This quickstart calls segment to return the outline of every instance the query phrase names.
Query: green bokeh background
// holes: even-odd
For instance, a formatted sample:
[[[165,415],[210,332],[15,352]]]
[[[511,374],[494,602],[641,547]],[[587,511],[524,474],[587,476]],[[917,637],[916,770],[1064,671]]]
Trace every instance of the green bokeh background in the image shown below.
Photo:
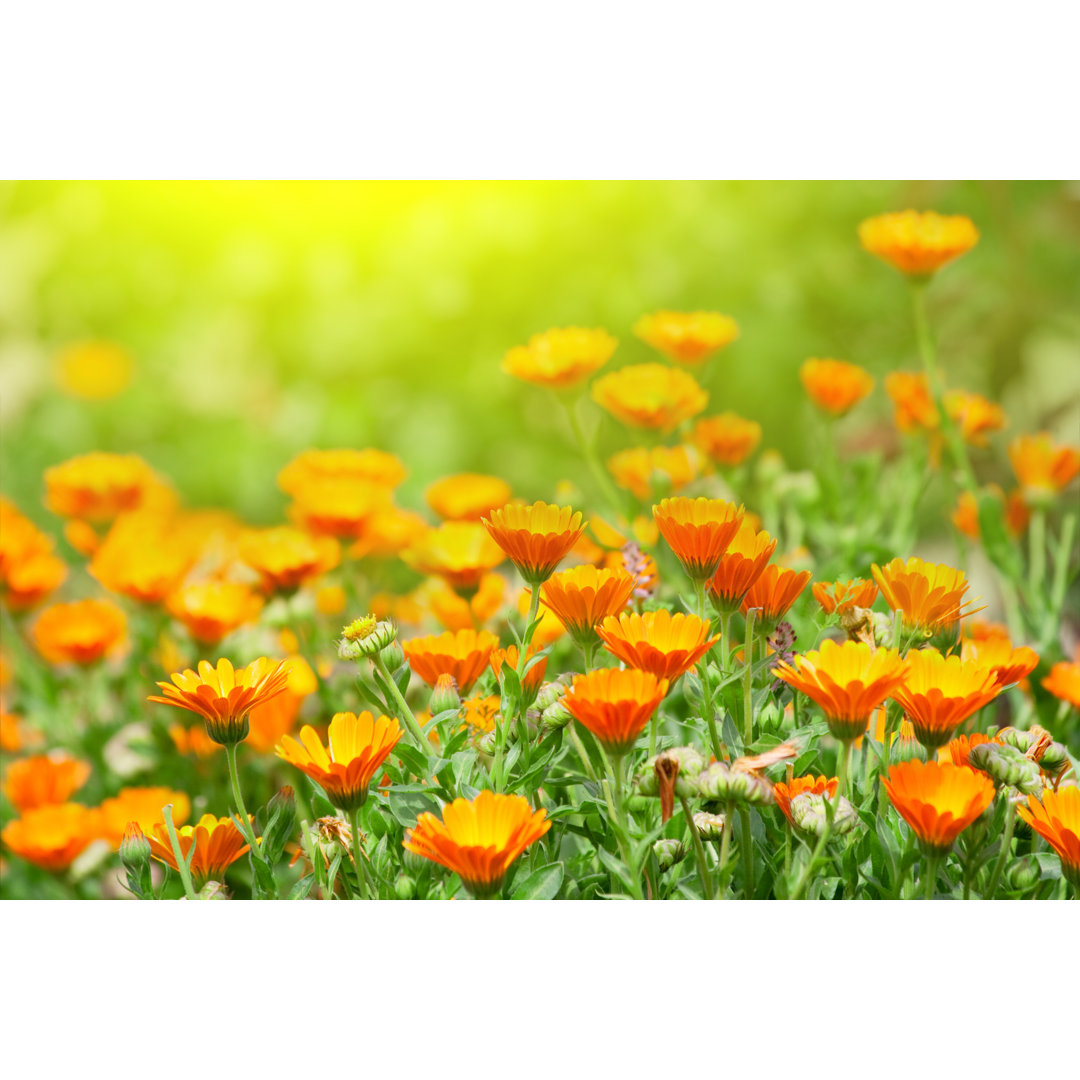
[[[1003,442],[1018,431],[1047,427],[1073,442],[1080,431],[1080,189],[1064,183],[908,182],[225,183],[23,182],[0,185],[0,489],[40,521],[43,468],[91,448],[138,452],[172,479],[189,505],[229,506],[254,523],[280,520],[285,502],[274,483],[278,468],[304,447],[375,446],[398,453],[412,471],[398,501],[418,507],[424,487],[439,476],[464,469],[500,473],[525,497],[549,497],[555,480],[570,478],[591,489],[563,421],[545,392],[503,375],[498,364],[508,348],[553,325],[603,326],[620,339],[613,366],[657,358],[629,329],[641,313],[659,308],[720,310],[738,319],[742,337],[704,370],[712,414],[729,408],[764,424],[764,441],[796,465],[813,463],[818,430],[800,391],[797,368],[808,356],[835,356],[864,364],[879,380],[873,398],[845,423],[849,437],[890,427],[891,408],[879,379],[893,368],[917,368],[906,289],[902,277],[861,250],[855,228],[868,215],[910,207],[968,214],[982,232],[978,248],[938,275],[930,305],[949,382],[1002,401],[1011,419],[993,465],[1007,478]],[[138,364],[134,385],[114,400],[90,403],[64,397],[52,381],[57,350],[85,338],[118,342]],[[606,454],[640,440],[604,418],[600,442]]]

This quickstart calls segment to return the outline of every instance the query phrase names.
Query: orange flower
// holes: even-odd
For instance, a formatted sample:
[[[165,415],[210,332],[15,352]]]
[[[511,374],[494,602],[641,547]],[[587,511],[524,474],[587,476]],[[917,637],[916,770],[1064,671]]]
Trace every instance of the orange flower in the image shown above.
[[[1003,688],[1016,684],[1027,677],[1038,665],[1039,657],[1030,647],[1022,646],[1014,649],[1008,638],[993,637],[977,641],[966,638],[961,643],[961,659],[965,662],[973,662],[992,671],[999,686]]]
[[[126,595],[146,604],[160,603],[179,583],[197,559],[199,553],[176,531],[173,520],[168,516],[146,513],[129,514],[117,520],[95,553],[89,567],[90,574],[109,590]]]
[[[211,740],[207,734],[205,726],[193,726],[189,728],[176,724],[168,727],[168,734],[178,752],[185,755],[193,755],[199,758],[206,758],[221,750],[221,744]]]
[[[298,490],[288,511],[291,519],[302,528],[316,534],[356,539],[362,537],[369,523],[380,511],[384,511],[390,500],[388,489],[365,480],[346,476],[313,480]]]
[[[5,606],[14,611],[24,610],[37,604],[62,583],[67,574],[66,564],[53,553],[53,541],[42,532],[7,499],[0,498],[0,588]]]
[[[654,363],[625,367],[599,379],[592,386],[592,399],[616,418],[632,426],[669,432],[680,423],[698,414],[706,407],[708,395],[691,375],[681,370]]]
[[[795,828],[795,823],[790,812],[790,804],[792,799],[801,794],[826,795],[831,798],[835,797],[838,785],[838,778],[826,778],[823,774],[816,777],[810,775],[794,778],[789,782],[780,782],[773,785],[775,804],[779,807],[790,824]]]
[[[529,585],[538,585],[550,577],[561,561],[570,551],[584,532],[581,512],[575,512],[569,507],[558,507],[539,501],[529,506],[511,504],[492,512],[482,523],[498,546],[504,551]]]
[[[352,558],[359,559],[367,557],[386,558],[396,557],[426,536],[431,529],[426,520],[419,514],[387,504],[380,504],[363,528],[362,535],[347,550]]]
[[[948,742],[946,748],[954,765],[970,767],[969,755],[973,748],[984,743],[992,743],[996,745],[1002,745],[1002,741],[996,737],[978,733],[973,733],[969,735],[960,735]]]
[[[609,470],[619,486],[629,490],[640,499],[647,499],[655,485],[673,492],[680,490],[695,479],[697,472],[692,448],[680,445],[675,447],[637,448],[621,451],[609,459],[607,463]]]
[[[315,598],[316,608],[320,614],[330,616],[340,615],[345,609],[347,600],[344,588],[339,585],[324,585],[317,590]]]
[[[207,733],[214,741],[223,745],[232,745],[243,740],[249,729],[248,714],[256,706],[285,691],[289,675],[289,665],[260,657],[245,668],[235,669],[226,657],[219,660],[216,668],[205,660],[199,661],[198,672],[189,669],[171,675],[173,685],[162,681],[157,684],[164,692],[164,696],[151,696],[146,700],[182,708],[201,715],[206,723]]]
[[[1002,408],[979,394],[953,389],[945,394],[943,403],[950,417],[959,429],[964,441],[980,447],[987,445],[986,433],[1006,427],[1006,418]]]
[[[1015,474],[1022,487],[1025,500],[1036,506],[1045,506],[1080,473],[1080,449],[1067,445],[1056,445],[1049,433],[1042,433],[1017,437],[1009,446],[1009,456]]]
[[[692,440],[707,458],[716,464],[726,466],[737,466],[747,459],[760,443],[762,435],[761,425],[755,421],[745,419],[732,412],[725,412],[716,416],[700,419],[693,429]]]
[[[907,433],[932,430],[938,427],[940,418],[929,389],[925,374],[895,371],[885,377],[885,388],[894,404],[894,420],[900,431]]]
[[[409,830],[403,844],[408,851],[429,859],[458,874],[466,888],[477,898],[486,898],[498,891],[511,864],[531,844],[542,837],[551,828],[544,809],[533,812],[525,798],[514,795],[503,795],[484,790],[470,802],[460,797],[443,807],[441,821],[429,812],[421,814],[415,827]]]
[[[969,608],[964,596],[969,586],[964,573],[946,565],[929,563],[915,557],[904,560],[897,557],[882,567],[872,564],[872,573],[888,606],[894,611],[901,611],[903,627],[909,632],[920,631],[928,637],[940,638],[943,644],[955,643],[959,630],[959,621],[982,608]]]
[[[595,670],[575,677],[570,688],[560,700],[562,704],[604,747],[609,754],[618,757],[628,752],[646,726],[668,689],[668,680],[658,678],[650,672],[631,669],[621,670],[608,668]]]
[[[752,609],[759,609],[759,625],[768,629],[784,616],[805,588],[812,576],[809,570],[797,571],[771,563],[763,571],[747,592],[740,609],[745,616]]]
[[[161,482],[147,463],[139,456],[94,452],[70,460],[45,470],[46,504],[50,510],[63,517],[95,521],[107,521],[126,511],[137,509],[147,501],[154,488],[162,487]]]
[[[541,588],[541,599],[548,608],[555,613],[577,643],[582,647],[591,646],[596,640],[596,627],[604,618],[621,612],[629,602],[634,588],[634,578],[621,567],[600,569],[588,565],[571,568],[553,575]]]
[[[609,652],[631,668],[650,673],[660,679],[673,682],[694,666],[719,641],[719,635],[710,637],[710,623],[691,614],[671,614],[665,608],[642,615],[629,612],[618,617],[608,616],[597,629],[598,635]]]
[[[893,804],[924,846],[937,853],[947,852],[959,834],[976,820],[993,800],[995,791],[993,782],[989,776],[969,768],[946,763],[928,762],[913,759],[892,767],[882,782]]]
[[[465,695],[488,665],[492,650],[498,646],[498,639],[488,631],[462,630],[418,638],[402,642],[402,648],[412,670],[433,688],[440,674],[449,674],[453,676],[461,693]]]
[[[422,607],[426,606],[445,629],[452,630],[475,628],[491,619],[501,607],[506,593],[506,579],[497,573],[485,573],[481,579],[475,592],[467,599],[457,594],[444,581],[431,579],[419,588],[415,594]]]
[[[65,803],[45,805],[28,811],[21,817],[10,822],[0,833],[0,838],[13,854],[44,869],[56,872],[65,870],[94,839],[97,817],[96,812],[78,804]]]
[[[996,485],[989,485],[987,489],[991,495],[999,504],[1003,504],[1000,510],[1007,530],[1014,538],[1021,537],[1028,527],[1030,519],[1030,512],[1019,490],[1012,491],[1006,500],[1004,495]],[[959,494],[957,505],[951,516],[953,523],[959,531],[975,540],[980,539],[981,531],[977,498],[970,492],[964,491]]]
[[[936,213],[909,210],[899,213],[888,213],[863,221],[858,228],[862,247],[915,280],[927,279],[944,265],[974,247],[980,235],[970,219],[964,216],[943,216]]]
[[[0,702],[0,751],[8,753],[15,753],[22,749],[26,740],[26,733],[22,730],[21,718],[14,714],[7,712]]]
[[[97,836],[108,841],[114,849],[118,848],[128,824],[134,821],[144,833],[149,833],[156,824],[163,821],[163,808],[171,803],[174,823],[179,826],[188,820],[191,810],[190,800],[186,794],[163,787],[123,788],[116,797],[104,800],[98,810]]]
[[[248,742],[257,753],[270,753],[284,735],[291,732],[306,697],[318,689],[318,679],[303,656],[291,655],[284,662],[288,671],[285,691],[253,707],[249,714],[249,729]]]
[[[364,805],[371,780],[403,735],[398,720],[382,716],[376,719],[366,710],[358,716],[348,712],[335,714],[328,729],[328,747],[324,748],[314,729],[308,724],[301,729],[299,742],[289,735],[283,736],[276,755],[296,767],[321,786],[332,805],[350,814]]]
[[[52,663],[75,663],[87,665],[117,651],[123,644],[126,632],[126,619],[122,610],[110,601],[90,599],[66,604],[55,604],[44,611],[33,626],[32,637],[38,652]]]
[[[185,825],[176,830],[181,853],[186,860],[193,844],[195,849],[190,861],[190,871],[195,889],[199,891],[208,880],[222,881],[227,868],[249,851],[249,846],[233,820],[227,817],[218,818],[211,814],[204,814],[195,825]],[[147,836],[153,856],[177,872],[178,868],[166,826],[163,822],[154,825],[154,833]]]
[[[820,409],[834,417],[841,417],[872,392],[874,379],[860,366],[840,360],[811,358],[804,362],[800,370],[800,377],[807,394]]]
[[[482,696],[478,695],[467,699],[462,704],[462,713],[466,726],[476,732],[494,732],[501,705],[501,698],[497,695]]]
[[[72,794],[83,786],[90,776],[90,765],[61,752],[55,752],[50,754],[31,757],[13,762],[6,771],[3,787],[3,792],[16,809],[22,812],[42,806],[65,803]]]
[[[777,541],[770,538],[768,531],[757,532],[751,524],[744,520],[709,582],[709,586],[718,610],[722,613],[730,613],[739,610],[743,600],[753,585],[763,573],[776,548]]]
[[[191,636],[203,644],[216,644],[241,626],[256,620],[263,606],[263,600],[245,584],[219,581],[209,581],[184,585],[168,598],[167,606],[170,613],[183,622]]]
[[[478,521],[511,500],[511,486],[499,477],[473,473],[464,473],[445,477],[428,487],[425,497],[432,509],[443,519],[452,521],[463,520]]]
[[[1053,665],[1049,673],[1042,681],[1042,686],[1049,692],[1061,700],[1068,702],[1076,708],[1080,710],[1080,662],[1061,661]]]
[[[389,492],[407,477],[407,471],[397,456],[375,449],[359,449],[308,450],[301,453],[282,469],[278,476],[278,485],[283,492],[296,497],[314,483],[345,480],[369,484]]]
[[[841,644],[826,639],[819,650],[795,655],[792,664],[780,659],[774,670],[776,676],[815,701],[824,710],[830,731],[838,740],[849,741],[867,732],[871,713],[902,686],[906,675],[903,660],[895,649],[872,649],[864,642],[846,641]]]
[[[739,531],[745,512],[743,507],[717,499],[676,497],[665,499],[653,507],[653,516],[661,534],[679,559],[688,576],[697,583],[703,584],[715,573],[725,552]]]
[[[542,684],[547,665],[547,656],[543,656],[524,673],[521,682],[523,696],[531,703]],[[504,662],[511,670],[516,671],[520,651],[516,645],[511,645],[504,649],[500,648],[493,650],[490,659],[491,670],[498,680]],[[527,665],[537,651],[531,644],[525,656]]]
[[[291,591],[338,565],[340,561],[340,546],[333,537],[311,535],[284,525],[273,528],[248,532],[239,540],[238,553],[242,560],[259,574],[261,586],[266,592]]]
[[[961,723],[996,697],[1003,687],[996,681],[994,670],[977,664],[963,661],[959,656],[946,657],[933,648],[910,651],[905,659],[907,682],[890,694],[904,709],[914,728],[917,740],[927,748],[936,749],[947,744]]]
[[[675,362],[698,365],[736,339],[739,333],[736,321],[728,316],[713,312],[683,313],[664,310],[642,316],[633,327],[634,334]]]
[[[812,593],[824,612],[829,615],[835,614],[842,616],[851,612],[857,607],[867,609],[872,606],[877,596],[878,590],[876,582],[857,578],[852,580],[827,583],[815,583],[812,587]]]
[[[527,345],[514,347],[507,353],[502,363],[502,371],[533,384],[558,389],[566,389],[576,385],[604,365],[615,351],[617,340],[603,330],[572,327],[550,330],[532,337]]]
[[[1039,800],[1029,794],[1026,806],[1018,804],[1017,811],[1022,819],[1051,845],[1058,854],[1061,861],[1063,875],[1076,889],[1080,890],[1080,788],[1069,786],[1056,791],[1044,790]]]
[[[55,360],[54,374],[59,387],[71,396],[87,400],[106,400],[122,392],[131,382],[133,365],[130,355],[118,345],[107,342],[88,341],[69,345],[58,354]]]
[[[454,589],[463,592],[475,591],[483,577],[506,558],[501,547],[493,541],[483,526],[471,521],[457,522],[447,522],[428,532],[402,553],[402,560],[419,573],[438,575]]]

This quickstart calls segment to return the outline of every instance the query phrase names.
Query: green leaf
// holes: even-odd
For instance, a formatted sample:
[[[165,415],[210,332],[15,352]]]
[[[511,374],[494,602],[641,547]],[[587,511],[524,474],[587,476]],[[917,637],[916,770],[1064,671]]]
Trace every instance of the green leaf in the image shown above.
[[[315,879],[312,873],[301,878],[292,888],[288,896],[288,900],[302,900],[307,898],[314,884]]]
[[[547,900],[554,899],[560,890],[563,881],[564,871],[561,863],[553,863],[532,872],[514,892],[512,896],[512,900]]]

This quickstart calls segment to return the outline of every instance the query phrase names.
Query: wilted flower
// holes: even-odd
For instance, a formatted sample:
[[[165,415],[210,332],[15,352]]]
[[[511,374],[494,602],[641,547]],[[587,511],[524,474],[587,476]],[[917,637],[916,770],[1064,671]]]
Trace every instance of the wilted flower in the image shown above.
[[[675,362],[698,365],[738,337],[738,326],[733,318],[714,312],[699,312],[685,313],[662,310],[642,317],[633,326],[634,334]]]
[[[708,395],[688,372],[655,363],[647,363],[623,368],[596,381],[592,388],[593,400],[616,418],[631,426],[669,431],[683,421],[700,413],[707,405]]]

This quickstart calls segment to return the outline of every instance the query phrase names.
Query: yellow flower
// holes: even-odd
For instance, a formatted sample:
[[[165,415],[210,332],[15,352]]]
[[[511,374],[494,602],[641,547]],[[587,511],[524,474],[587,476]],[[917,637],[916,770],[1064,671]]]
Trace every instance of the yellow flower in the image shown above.
[[[502,548],[493,540],[484,526],[476,522],[463,521],[459,522],[445,522],[437,528],[431,529],[402,553],[401,559],[419,573],[439,576],[453,589],[466,594],[474,592],[486,574],[505,560],[506,556]]]
[[[690,374],[655,362],[623,368],[599,379],[593,384],[592,397],[602,407],[618,419],[632,426],[669,431],[683,421],[700,413],[707,405],[708,395]]]
[[[110,601],[89,599],[66,604],[55,604],[45,610],[34,625],[32,632],[33,641],[41,655],[54,664],[67,663],[90,664],[121,649],[126,639],[127,622],[123,611]]]
[[[682,313],[669,311],[659,311],[641,317],[634,326],[634,333],[641,339],[674,361],[689,364],[698,364],[737,338],[739,329],[734,319],[715,312]]]
[[[453,521],[465,520],[476,521],[509,502],[511,497],[511,487],[499,477],[472,473],[464,473],[445,477],[430,486],[425,493],[425,498],[433,510],[444,520]]]
[[[1080,449],[1072,446],[1055,444],[1049,433],[1044,432],[1034,435],[1021,436],[1011,442],[1008,452],[1013,469],[1022,487],[1026,500],[1035,506],[1045,506],[1080,473]]]
[[[91,400],[104,400],[115,396],[123,391],[131,382],[133,365],[129,354],[117,345],[106,342],[84,342],[69,346],[60,352],[56,358],[55,375],[60,388],[75,397]]]
[[[974,247],[979,237],[978,231],[969,218],[962,216],[942,216],[936,213],[909,211],[886,214],[863,221],[859,227],[859,237],[864,248],[905,274],[917,280],[927,279],[941,267]]]
[[[46,502],[49,509],[63,517],[97,521],[111,520],[121,513],[143,506],[153,488],[163,486],[149,465],[139,456],[94,452],[74,458],[45,470]]]
[[[168,611],[183,623],[193,638],[204,644],[216,644],[239,627],[256,620],[263,606],[263,600],[246,584],[230,582],[211,581],[194,583],[183,586],[168,598]]]
[[[654,486],[663,487],[666,493],[675,493],[693,481],[697,474],[693,448],[681,445],[676,447],[637,448],[621,451],[608,460],[608,467],[619,486],[628,489],[640,499],[649,498]]]
[[[563,329],[552,329],[532,337],[527,346],[517,346],[507,353],[502,364],[503,371],[525,381],[555,389],[565,389],[575,386],[607,362],[616,348],[617,340],[603,330],[571,327]]]

